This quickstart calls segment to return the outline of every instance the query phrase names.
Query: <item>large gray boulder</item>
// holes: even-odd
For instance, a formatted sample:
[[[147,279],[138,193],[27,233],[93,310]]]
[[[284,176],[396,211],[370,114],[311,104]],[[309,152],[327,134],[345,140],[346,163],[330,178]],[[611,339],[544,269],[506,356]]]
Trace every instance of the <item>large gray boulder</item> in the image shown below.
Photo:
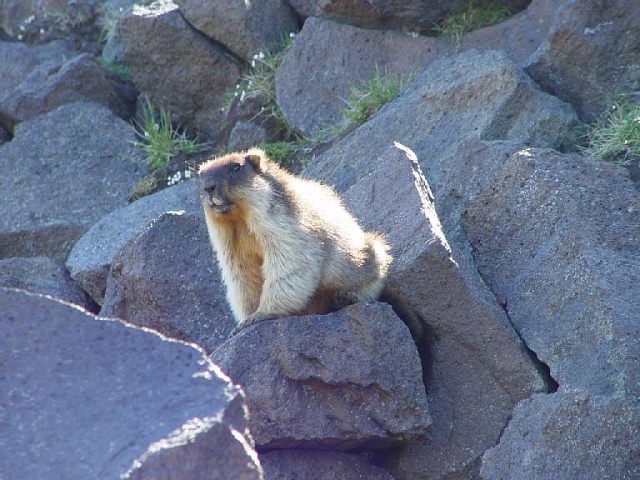
[[[104,216],[91,227],[73,246],[66,263],[72,277],[99,305],[103,304],[108,274],[114,258],[124,245],[143,231],[147,225],[164,213],[171,211],[183,211],[191,215],[198,215],[201,211],[196,182],[186,182],[165,189],[135,201]]]
[[[128,194],[138,178],[146,173],[147,167],[139,150],[134,145],[135,137],[133,128],[105,107],[94,103],[80,102],[65,105],[17,126],[14,139],[0,146],[0,156],[3,162],[3,170],[11,173],[4,187],[6,197],[0,215],[0,257],[46,255],[63,262],[74,243],[90,226],[107,213],[126,204]]]
[[[502,298],[512,322],[528,345],[550,369],[553,376],[564,388],[581,388],[595,394],[636,395],[640,392],[640,347],[636,341],[640,308],[640,286],[634,279],[640,278],[640,224],[638,220],[640,196],[624,168],[579,155],[563,155],[551,150],[528,149],[512,155],[478,197],[467,208],[464,218],[464,227],[472,243],[479,271],[498,297]]]
[[[637,59],[640,42],[640,3],[634,0],[613,0],[604,3],[598,0],[589,0],[578,2],[562,2],[553,19],[551,30],[546,41],[529,61],[526,70],[545,90],[572,104],[581,117],[587,121],[592,121],[603,112],[617,94],[637,91],[640,87],[640,71]]]
[[[168,337],[194,343],[210,352],[224,341],[236,324],[225,296],[225,292],[209,241],[206,225],[202,214],[193,215],[182,212],[162,214],[142,230],[140,234],[125,245],[113,261],[109,275],[101,315],[120,318],[132,324],[153,329]]]
[[[334,143],[331,148],[310,162],[304,173],[332,184],[341,192],[375,169],[380,152],[385,151],[393,141],[398,141],[415,151],[432,185],[438,189],[438,182],[431,171],[443,169],[442,159],[461,142],[473,139],[488,140],[513,140],[527,145],[560,148],[572,139],[577,119],[570,106],[543,92],[503,53],[495,51],[470,51],[459,55],[440,59],[431,63],[400,97],[386,106],[364,124]]]
[[[640,479],[640,404],[636,397],[604,397],[590,394],[582,390],[566,390],[550,395],[537,395],[520,403],[514,411],[513,418],[504,433],[498,445],[486,452],[482,460],[481,477],[486,480],[548,480],[561,479],[602,480]]]
[[[370,30],[319,18],[309,18],[276,72],[276,88],[278,104],[288,121],[298,130],[306,135],[312,135],[340,121],[342,117],[340,111],[348,106],[346,101],[353,86],[373,78],[376,68],[382,76],[398,76],[406,81],[443,53],[445,47],[433,38],[421,37],[414,38],[400,31]]]
[[[203,0],[175,0],[186,20],[198,30],[210,38],[223,45],[236,55],[248,62],[259,52],[271,51],[276,48],[284,36],[299,29],[295,13],[285,0],[262,0],[258,2],[249,2],[242,0],[212,1]]]
[[[262,449],[281,448],[306,448],[340,450],[384,448],[424,440],[431,421],[428,411],[418,353],[408,330],[387,304],[370,303],[352,305],[338,312],[322,316],[291,317],[261,322],[240,331],[215,351],[211,358],[236,382],[243,386],[251,414],[250,427],[257,446]]]
[[[131,470],[130,478],[206,478],[214,469],[216,479],[260,479],[260,468],[247,430],[243,395],[200,350],[191,345],[168,341],[160,336],[113,321],[97,318],[70,306],[41,296],[0,289],[0,335],[4,343],[0,353],[1,375],[0,418],[0,470],[6,478],[70,479],[75,478],[119,478]]]
[[[3,66],[2,76],[0,74],[0,98],[4,97],[11,90],[22,82],[29,72],[35,68],[38,63],[36,56],[29,47],[22,43],[0,41],[0,62]]]
[[[135,85],[157,109],[161,107],[170,112],[172,121],[208,140],[215,137],[223,117],[221,110],[224,94],[233,89],[240,77],[240,65],[223,48],[194,29],[184,19],[175,4],[169,0],[159,0],[146,7],[138,6],[120,21],[120,32],[124,48],[125,64],[129,67]]]
[[[19,289],[46,295],[78,305],[84,308],[91,309],[95,307],[89,296],[72,280],[64,267],[47,257],[33,257],[29,258],[10,258],[0,259],[0,287]]]
[[[411,445],[392,456],[393,472],[398,478],[472,478],[477,472],[480,458],[485,450],[495,445],[517,402],[536,392],[546,391],[548,386],[497,301],[478,274],[470,253],[455,243],[449,243],[439,219],[433,195],[412,152],[398,146],[391,146],[380,153],[378,168],[343,194],[345,203],[365,228],[385,234],[391,245],[394,257],[388,282],[399,293],[421,322],[421,329],[412,326],[422,358],[430,412],[433,418],[429,440],[421,445]]]
[[[64,63],[54,62],[44,62],[32,69],[19,85],[12,89],[0,91],[0,116],[6,119],[2,122],[11,130],[18,123],[54,109],[64,104],[81,101],[89,101],[99,103],[109,108],[122,118],[128,118],[133,113],[136,93],[131,87],[127,88],[112,74],[108,71],[90,54],[81,54]]]

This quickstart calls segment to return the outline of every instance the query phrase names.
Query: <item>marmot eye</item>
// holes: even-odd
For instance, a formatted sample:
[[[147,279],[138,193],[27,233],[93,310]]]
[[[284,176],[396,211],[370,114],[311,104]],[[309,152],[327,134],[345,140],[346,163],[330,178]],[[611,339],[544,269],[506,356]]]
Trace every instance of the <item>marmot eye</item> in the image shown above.
[[[232,172],[236,172],[240,170],[241,169],[241,165],[237,163],[232,166]]]

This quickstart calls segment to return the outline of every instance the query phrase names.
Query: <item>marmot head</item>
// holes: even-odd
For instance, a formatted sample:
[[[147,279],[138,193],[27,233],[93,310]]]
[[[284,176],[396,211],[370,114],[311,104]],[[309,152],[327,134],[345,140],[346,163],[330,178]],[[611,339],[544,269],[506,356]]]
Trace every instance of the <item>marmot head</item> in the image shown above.
[[[254,178],[266,168],[268,160],[264,152],[256,147],[244,152],[233,153],[210,160],[200,166],[199,173],[201,184],[201,195],[204,205],[217,216],[225,216],[232,212],[235,205],[242,204],[254,188]]]

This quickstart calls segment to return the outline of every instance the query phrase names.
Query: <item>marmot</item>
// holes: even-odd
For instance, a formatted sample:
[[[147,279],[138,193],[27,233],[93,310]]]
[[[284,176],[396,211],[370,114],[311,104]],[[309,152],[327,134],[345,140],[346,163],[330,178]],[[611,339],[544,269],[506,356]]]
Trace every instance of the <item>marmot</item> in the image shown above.
[[[216,254],[226,288],[228,301],[240,328],[261,320],[294,315],[324,314],[353,302],[376,300],[381,293],[392,258],[389,245],[381,235],[363,231],[352,215],[347,212],[337,194],[328,186],[290,174],[271,161],[261,149],[253,148],[247,151],[229,154],[202,164],[199,170],[202,199],[210,239]]]

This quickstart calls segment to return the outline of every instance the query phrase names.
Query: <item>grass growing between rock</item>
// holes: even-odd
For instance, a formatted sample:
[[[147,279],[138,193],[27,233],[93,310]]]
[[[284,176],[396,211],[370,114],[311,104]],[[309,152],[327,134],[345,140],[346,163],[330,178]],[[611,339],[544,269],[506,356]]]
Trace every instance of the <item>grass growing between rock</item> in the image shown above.
[[[587,134],[588,145],[583,149],[587,152],[607,161],[618,163],[640,156],[640,106],[633,104],[625,98],[613,103],[603,116],[594,123]]]
[[[148,159],[151,171],[160,170],[174,157],[181,153],[194,153],[208,148],[207,144],[198,142],[197,139],[191,139],[187,137],[185,132],[179,128],[174,128],[170,120],[170,113],[165,109],[161,107],[158,113],[148,99],[142,110],[141,123],[135,122],[136,133],[141,140],[134,143],[143,149]]]
[[[350,122],[349,126],[358,126],[365,122],[382,107],[396,98],[406,85],[399,75],[381,74],[376,66],[374,75],[372,78],[360,84],[353,86],[346,102],[348,106],[340,112]]]
[[[457,44],[459,44],[466,33],[478,29],[491,26],[500,23],[512,15],[511,9],[504,5],[498,3],[478,4],[472,0],[466,4],[456,9],[440,24],[435,26],[433,29],[437,35],[447,37]]]

